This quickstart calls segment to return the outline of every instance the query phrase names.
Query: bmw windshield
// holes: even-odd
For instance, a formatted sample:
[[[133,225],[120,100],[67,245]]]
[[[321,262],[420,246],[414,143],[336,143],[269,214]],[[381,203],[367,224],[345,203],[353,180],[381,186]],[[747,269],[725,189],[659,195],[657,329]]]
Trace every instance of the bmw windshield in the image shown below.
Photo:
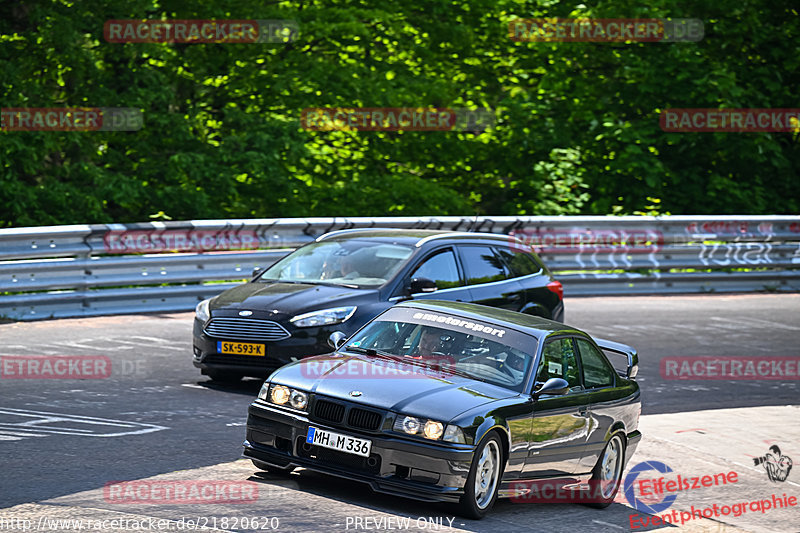
[[[397,357],[410,364],[428,365],[473,379],[501,386],[519,392],[523,392],[538,344],[534,338],[485,325],[442,315],[432,315],[428,313],[414,312],[405,317],[394,320],[381,320],[409,310],[394,309],[387,312],[355,334],[345,349],[362,353],[366,350],[373,350],[376,355]],[[444,317],[449,323],[437,319]],[[503,341],[503,337],[507,338],[510,342]],[[521,346],[520,339],[526,345]]]

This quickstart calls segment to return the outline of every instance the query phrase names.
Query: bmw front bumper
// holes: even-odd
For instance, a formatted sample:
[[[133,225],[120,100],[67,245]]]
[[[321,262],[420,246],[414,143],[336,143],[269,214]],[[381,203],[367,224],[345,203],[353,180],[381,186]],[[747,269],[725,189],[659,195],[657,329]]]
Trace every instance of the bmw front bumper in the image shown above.
[[[280,469],[300,467],[369,484],[374,491],[430,502],[457,502],[462,495],[473,457],[474,447],[469,445],[444,445],[412,441],[380,432],[368,432],[327,425],[310,420],[307,415],[286,411],[272,406],[261,400],[256,400],[249,408],[246,438],[243,455]],[[370,440],[372,444],[369,457],[362,457],[305,443],[309,426]]]

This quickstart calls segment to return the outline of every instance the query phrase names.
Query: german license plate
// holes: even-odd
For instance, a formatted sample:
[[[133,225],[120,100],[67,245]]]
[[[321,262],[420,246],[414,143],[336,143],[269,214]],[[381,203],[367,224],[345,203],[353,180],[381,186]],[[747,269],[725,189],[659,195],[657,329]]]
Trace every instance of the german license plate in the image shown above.
[[[247,355],[254,356],[265,356],[265,344],[259,344],[235,342],[217,341],[217,352],[224,354]]]
[[[364,439],[349,436],[336,433],[311,426],[308,429],[306,443],[353,454],[368,457],[370,453],[371,445],[371,441]]]

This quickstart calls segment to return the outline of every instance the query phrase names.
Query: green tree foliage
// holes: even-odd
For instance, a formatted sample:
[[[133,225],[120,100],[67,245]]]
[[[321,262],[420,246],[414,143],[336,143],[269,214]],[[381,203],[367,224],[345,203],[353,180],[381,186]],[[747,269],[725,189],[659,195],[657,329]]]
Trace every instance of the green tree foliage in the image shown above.
[[[134,107],[144,111],[145,126],[138,132],[0,132],[0,226],[202,218],[454,214],[597,214],[651,211],[678,213],[795,213],[800,211],[798,138],[790,133],[664,133],[658,125],[659,111],[670,107],[796,107],[800,70],[798,5],[790,0],[721,1],[706,3],[655,0],[645,5],[628,0],[602,1],[591,7],[558,1],[417,0],[413,2],[339,1],[267,2],[252,0],[193,2],[173,0],[0,0],[0,107]],[[519,43],[508,38],[508,23],[515,18],[545,17],[674,17],[703,19],[706,36],[698,43]],[[384,106],[492,107],[498,111],[497,127],[487,132],[312,132],[300,128],[300,110],[317,106],[379,107]],[[109,19],[162,19],[293,19],[300,25],[299,39],[291,43],[253,44],[107,43],[102,28]]]

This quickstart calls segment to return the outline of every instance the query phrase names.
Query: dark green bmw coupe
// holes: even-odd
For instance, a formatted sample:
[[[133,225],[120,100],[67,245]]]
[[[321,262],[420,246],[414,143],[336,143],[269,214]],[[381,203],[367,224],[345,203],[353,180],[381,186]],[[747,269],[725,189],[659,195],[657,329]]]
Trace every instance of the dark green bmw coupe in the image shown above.
[[[563,324],[528,315],[474,304],[427,300],[401,303],[380,314],[348,339],[334,333],[330,341],[336,352],[291,363],[271,373],[249,410],[244,455],[252,459],[257,468],[283,474],[301,467],[368,483],[376,491],[422,500],[456,502],[464,516],[481,519],[499,496],[523,498],[538,482],[551,482],[580,501],[602,507],[611,503],[618,491],[623,470],[639,441],[640,389],[634,380],[638,366],[637,354],[629,346],[597,339]],[[603,351],[626,356],[625,364],[616,371]]]

